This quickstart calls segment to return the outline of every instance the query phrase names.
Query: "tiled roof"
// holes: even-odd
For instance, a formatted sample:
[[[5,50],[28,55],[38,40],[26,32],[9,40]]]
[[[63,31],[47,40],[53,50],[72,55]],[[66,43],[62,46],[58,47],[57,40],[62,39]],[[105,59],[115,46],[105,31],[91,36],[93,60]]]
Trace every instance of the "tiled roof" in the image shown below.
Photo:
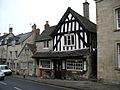
[[[81,23],[81,24],[87,31],[96,33],[96,24],[95,24],[88,19],[86,17],[82,16],[73,10],[72,10],[69,6],[67,10],[57,25],[55,31],[51,33],[51,36],[57,35],[56,34],[58,31],[59,26],[60,28],[59,24],[60,26],[62,22],[63,23],[69,13],[70,13],[74,16],[77,21]]]
[[[51,40],[52,38],[50,35],[54,30],[56,26],[52,26],[42,32],[40,36],[38,41]]]
[[[36,58],[42,58],[40,59],[47,58],[45,59],[50,58],[66,58],[77,57],[81,58],[79,57],[82,56],[89,54],[89,50],[87,49],[82,49],[80,50],[68,51],[56,52],[52,51],[46,52],[37,52],[31,57]]]

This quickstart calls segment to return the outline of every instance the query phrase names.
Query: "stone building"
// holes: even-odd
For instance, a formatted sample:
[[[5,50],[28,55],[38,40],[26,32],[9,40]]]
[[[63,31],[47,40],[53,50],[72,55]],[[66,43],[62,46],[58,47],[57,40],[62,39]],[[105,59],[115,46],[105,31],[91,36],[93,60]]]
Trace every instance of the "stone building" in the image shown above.
[[[20,52],[18,56],[18,62],[19,66],[17,70],[18,70],[17,73],[18,74],[23,75],[23,73],[27,75],[34,76],[35,72],[34,69],[35,71],[34,67],[35,69],[34,65],[35,67],[35,61],[32,57],[34,53],[35,53],[37,49],[36,50],[36,46],[37,45],[33,44],[26,43]]]
[[[97,62],[98,67],[97,68],[97,75],[98,79],[106,82],[115,83],[120,83],[120,0],[94,0],[96,1],[97,15],[97,52],[98,50],[97,55],[98,55],[97,58],[98,61]]]
[[[6,45],[10,42],[8,42],[10,38],[14,37],[14,34],[12,33],[12,29],[14,29],[10,27],[9,29],[9,33],[6,33],[2,36],[0,36],[0,64],[5,64],[7,60],[7,56],[8,46]]]
[[[53,31],[54,31],[55,27],[56,26],[49,26],[49,24],[47,20],[45,24],[44,26],[45,26],[43,31],[40,35],[39,39],[37,41],[36,39],[37,53],[39,52],[44,53],[49,52],[53,50],[53,44],[52,37],[50,36]],[[36,70],[35,68],[35,74],[36,76],[40,76],[40,68],[42,63],[45,64],[46,67],[42,66],[43,70],[43,72],[45,75],[43,76],[48,78],[50,76],[47,74],[50,74],[50,69],[52,66],[52,64],[49,59],[46,59],[46,61],[43,59],[38,59],[40,58],[36,59],[35,60],[35,66]],[[49,66],[47,66],[47,63],[51,65]]]
[[[32,30],[31,32],[23,33],[16,35],[16,36],[11,33],[13,32],[10,32],[10,33],[0,37],[1,43],[0,50],[1,48],[1,53],[4,53],[0,55],[2,55],[2,59],[4,54],[5,59],[4,57],[4,61],[5,60],[4,64],[7,64],[12,71],[16,73],[17,73],[19,69],[21,64],[20,65],[19,60],[20,60],[22,59],[17,56],[20,55],[20,54],[22,50],[26,44],[27,42],[28,44],[26,45],[31,44],[35,44],[35,40],[37,40],[39,36],[40,29],[36,29],[36,25],[35,24],[32,26]],[[13,28],[10,28],[10,31],[12,31],[11,29]],[[4,40],[3,38],[4,36]]]

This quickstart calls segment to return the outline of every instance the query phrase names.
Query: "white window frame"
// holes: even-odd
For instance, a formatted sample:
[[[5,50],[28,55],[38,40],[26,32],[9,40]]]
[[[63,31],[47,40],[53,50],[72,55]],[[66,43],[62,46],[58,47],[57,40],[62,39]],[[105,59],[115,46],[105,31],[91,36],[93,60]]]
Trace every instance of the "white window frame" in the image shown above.
[[[51,65],[52,67],[51,62],[50,60],[49,60],[41,60],[40,62],[43,69],[51,69]],[[49,66],[50,67],[46,67],[43,65],[43,61],[45,65],[45,61],[46,62],[49,62]],[[46,63],[47,65],[48,63]]]
[[[117,68],[120,69],[120,43],[117,43]]]
[[[72,70],[79,71],[83,72],[84,68],[84,64],[83,60],[67,60],[66,63],[66,69],[68,70]],[[79,66],[78,67],[78,65],[79,65]]]
[[[44,48],[47,49],[49,48],[49,41],[44,41]]]
[[[64,46],[75,46],[75,34],[66,34],[64,37]],[[73,38],[74,41],[72,43],[72,35],[74,39]],[[66,44],[65,41],[65,36],[66,38]],[[70,44],[68,43],[70,40]],[[71,38],[68,38],[69,37]]]
[[[120,7],[116,9],[115,10],[115,15],[116,27],[117,30],[120,30]],[[119,17],[118,15],[119,12]]]

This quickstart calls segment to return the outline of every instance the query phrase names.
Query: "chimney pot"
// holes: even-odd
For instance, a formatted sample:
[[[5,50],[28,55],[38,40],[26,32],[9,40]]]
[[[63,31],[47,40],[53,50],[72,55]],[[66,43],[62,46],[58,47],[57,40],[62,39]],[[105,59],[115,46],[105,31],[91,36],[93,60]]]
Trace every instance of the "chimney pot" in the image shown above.
[[[44,29],[48,29],[49,27],[49,21],[46,21],[46,24],[44,25]]]
[[[9,33],[12,33],[13,29],[12,27],[9,27]]]

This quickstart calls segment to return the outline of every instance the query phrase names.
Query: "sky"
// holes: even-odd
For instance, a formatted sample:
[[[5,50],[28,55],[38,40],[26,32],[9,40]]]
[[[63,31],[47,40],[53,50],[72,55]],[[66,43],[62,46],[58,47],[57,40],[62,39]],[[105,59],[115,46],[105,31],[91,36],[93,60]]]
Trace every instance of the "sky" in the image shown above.
[[[4,32],[5,33],[9,33],[9,27],[13,27],[13,33],[16,35],[22,33],[26,33],[32,31],[32,30],[31,26],[35,23],[37,26],[37,28],[40,28],[40,32],[41,32],[45,29],[44,28],[45,21],[49,21],[49,24],[50,26],[57,25],[60,20],[66,11],[68,7],[70,7],[75,11],[81,15],[83,15],[83,4],[86,0],[0,0],[0,32],[2,36]],[[87,0],[90,4],[88,5],[90,6],[89,10],[90,16],[90,20],[95,23],[96,23],[96,10],[95,1],[93,0]]]

